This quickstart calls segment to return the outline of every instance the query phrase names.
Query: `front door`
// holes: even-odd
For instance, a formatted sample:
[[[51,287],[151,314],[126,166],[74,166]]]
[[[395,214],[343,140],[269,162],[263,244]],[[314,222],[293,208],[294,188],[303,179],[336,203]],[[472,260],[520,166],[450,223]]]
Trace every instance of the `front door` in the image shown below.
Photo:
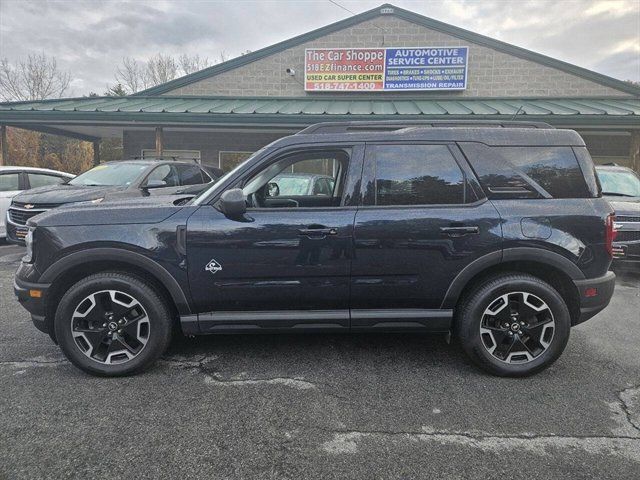
[[[352,268],[352,329],[373,328],[448,330],[452,313],[439,310],[449,286],[457,274],[473,260],[489,252],[501,250],[501,233],[498,213],[490,202],[478,198],[476,189],[472,185],[472,173],[454,145],[420,144],[367,144],[363,180],[364,204],[357,213],[355,227],[355,253]]]
[[[330,328],[349,329],[349,280],[353,249],[353,229],[356,207],[353,191],[358,190],[362,166],[363,146],[328,147],[276,155],[233,187],[243,188],[249,207],[243,219],[228,219],[213,205],[202,206],[190,217],[187,228],[187,245],[190,287],[195,305],[200,314],[200,327],[203,332],[228,331],[245,331],[249,329]],[[312,188],[317,178],[329,178],[333,189],[329,192]]]

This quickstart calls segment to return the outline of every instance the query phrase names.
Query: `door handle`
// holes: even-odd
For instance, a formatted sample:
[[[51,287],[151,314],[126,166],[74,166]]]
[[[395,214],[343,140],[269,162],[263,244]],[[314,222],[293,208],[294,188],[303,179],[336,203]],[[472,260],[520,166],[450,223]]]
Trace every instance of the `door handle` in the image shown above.
[[[456,238],[472,234],[479,234],[480,230],[478,226],[454,226],[450,227],[441,227],[440,230],[441,233],[447,236]]]
[[[318,236],[337,235],[337,228],[331,227],[312,227],[310,228],[304,228],[299,230],[299,235],[310,236]]]

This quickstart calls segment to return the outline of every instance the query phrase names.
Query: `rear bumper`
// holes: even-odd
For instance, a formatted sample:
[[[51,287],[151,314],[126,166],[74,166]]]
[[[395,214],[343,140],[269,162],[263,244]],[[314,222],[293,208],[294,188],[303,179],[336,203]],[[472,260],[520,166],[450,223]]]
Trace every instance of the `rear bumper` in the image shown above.
[[[609,271],[604,276],[591,279],[573,280],[579,294],[580,302],[580,316],[574,321],[573,325],[577,325],[591,318],[604,309],[609,303],[613,295],[616,277],[613,271]]]
[[[32,283],[23,281],[16,277],[14,280],[14,292],[19,302],[31,315],[32,320],[37,329],[45,333],[52,334],[49,330],[49,325],[45,317],[46,307],[46,297],[50,284],[44,284]],[[33,296],[34,292],[40,292],[40,296]]]

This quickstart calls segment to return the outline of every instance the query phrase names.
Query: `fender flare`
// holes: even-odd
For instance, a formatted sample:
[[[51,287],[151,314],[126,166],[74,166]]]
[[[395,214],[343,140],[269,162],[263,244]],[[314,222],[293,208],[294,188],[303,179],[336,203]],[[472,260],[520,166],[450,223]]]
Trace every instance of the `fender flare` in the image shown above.
[[[449,309],[454,308],[461,294],[465,287],[472,278],[489,268],[504,263],[514,261],[529,261],[552,267],[560,270],[573,280],[581,280],[585,279],[584,273],[569,259],[559,254],[549,250],[527,247],[515,247],[505,249],[501,251],[491,252],[475,260],[468,265],[454,278],[447,291],[440,308]]]
[[[174,277],[164,268],[156,262],[141,254],[123,249],[106,247],[89,249],[75,252],[63,257],[47,268],[40,278],[40,283],[52,283],[60,276],[74,267],[96,261],[112,261],[122,263],[126,263],[146,271],[160,281],[168,291],[180,315],[191,314],[191,309],[184,291]]]

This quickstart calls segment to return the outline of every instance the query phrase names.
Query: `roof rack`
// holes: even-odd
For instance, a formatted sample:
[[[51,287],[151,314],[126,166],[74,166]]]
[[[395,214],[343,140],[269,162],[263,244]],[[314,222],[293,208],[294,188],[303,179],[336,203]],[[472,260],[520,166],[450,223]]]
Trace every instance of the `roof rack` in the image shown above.
[[[418,120],[400,121],[393,120],[389,121],[362,121],[340,122],[325,122],[311,125],[296,134],[318,134],[341,133],[369,132],[380,131],[393,131],[408,128],[426,128],[433,127],[437,128],[460,127],[482,127],[505,128],[522,128],[555,129],[550,124],[543,122],[513,121],[508,121],[490,120],[486,121],[470,120]]]
[[[184,157],[170,156],[158,156],[144,157],[139,155],[133,157],[134,160],[138,160],[161,161],[167,160],[178,161],[192,161],[198,164],[201,163],[199,159],[195,157],[191,158]]]

